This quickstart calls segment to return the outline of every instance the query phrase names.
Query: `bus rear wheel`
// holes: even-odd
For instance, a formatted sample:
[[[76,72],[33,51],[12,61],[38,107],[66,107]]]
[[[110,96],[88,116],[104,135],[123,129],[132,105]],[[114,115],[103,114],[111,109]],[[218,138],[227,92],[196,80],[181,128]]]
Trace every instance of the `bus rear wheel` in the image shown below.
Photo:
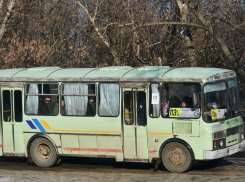
[[[44,138],[37,138],[32,141],[30,148],[30,152],[31,158],[36,165],[40,167],[50,167],[56,165],[58,160],[59,159],[54,146],[50,141]]]
[[[163,148],[162,153],[162,160],[163,164],[167,170],[171,172],[180,173],[188,171],[192,166],[193,164],[193,160],[191,155],[187,147],[180,143],[176,142],[172,142],[170,143],[169,143]]]

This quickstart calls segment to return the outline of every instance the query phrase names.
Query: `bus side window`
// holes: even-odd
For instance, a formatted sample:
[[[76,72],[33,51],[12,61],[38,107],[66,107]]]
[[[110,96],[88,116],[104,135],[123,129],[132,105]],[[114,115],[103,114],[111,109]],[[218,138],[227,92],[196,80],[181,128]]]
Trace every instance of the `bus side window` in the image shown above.
[[[169,117],[190,118],[196,118],[200,117],[200,109],[198,108],[194,108],[192,99],[194,91],[195,92],[200,92],[201,87],[200,84],[194,83],[170,83],[168,84],[163,84],[162,97],[162,116],[165,117]]]
[[[61,106],[60,111],[62,116],[95,116],[96,112],[96,84],[94,83],[63,83],[62,87],[62,91]],[[63,101],[64,104],[62,104]]]
[[[132,92],[127,92],[129,91],[125,92],[124,93],[124,119],[125,125],[132,125],[134,123],[133,118],[133,107],[132,103],[133,104],[132,100],[133,100]]]
[[[8,90],[4,90],[3,93],[3,115],[4,121],[8,122],[11,121],[11,106],[10,91]]]
[[[120,101],[119,97],[120,89],[119,84],[115,83],[100,83],[99,86],[99,116],[105,116],[114,117],[119,115],[119,101]]]
[[[143,92],[139,91],[138,93],[137,91],[137,124],[143,126],[147,125],[146,109],[146,96],[145,92]]]
[[[149,99],[150,99],[149,103],[150,113],[150,117],[154,118],[158,118],[160,115],[160,91],[159,84],[151,84],[150,87],[150,95]]]
[[[26,101],[25,99],[26,104],[25,107],[26,105],[25,111],[27,115],[57,115],[58,113],[59,112],[54,113],[56,105],[58,104],[57,100],[58,94],[58,84],[56,83],[44,83],[38,84],[33,83],[29,84],[26,84],[26,93],[25,91],[26,97]]]
[[[16,90],[15,92],[14,90],[14,105],[15,117],[14,117],[16,122],[22,122],[22,92],[20,90]]]

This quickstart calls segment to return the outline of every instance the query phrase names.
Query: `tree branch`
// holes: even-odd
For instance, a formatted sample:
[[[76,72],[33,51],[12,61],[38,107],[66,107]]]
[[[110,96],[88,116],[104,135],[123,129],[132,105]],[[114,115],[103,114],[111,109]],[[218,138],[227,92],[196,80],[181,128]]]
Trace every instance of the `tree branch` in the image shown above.
[[[206,29],[206,28],[205,26],[194,23],[186,22],[171,22],[165,21],[167,22],[163,22],[149,23],[140,25],[134,28],[138,28],[148,26],[164,25],[184,25],[191,26],[199,28]]]
[[[223,52],[230,63],[232,66],[235,60],[235,58],[231,53],[227,45],[223,39],[217,34],[216,35],[211,24],[207,22],[207,21],[200,12],[195,10],[194,6],[190,4],[187,5],[194,10],[196,15],[201,22],[206,28],[209,32],[216,40],[220,45],[223,51]]]

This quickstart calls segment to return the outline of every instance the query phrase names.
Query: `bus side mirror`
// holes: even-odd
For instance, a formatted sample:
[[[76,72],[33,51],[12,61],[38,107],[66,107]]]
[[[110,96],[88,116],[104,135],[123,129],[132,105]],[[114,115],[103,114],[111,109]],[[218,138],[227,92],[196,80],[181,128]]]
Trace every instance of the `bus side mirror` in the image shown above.
[[[199,108],[200,105],[199,100],[199,94],[200,96],[199,92],[194,92],[192,96],[193,106],[195,108]]]

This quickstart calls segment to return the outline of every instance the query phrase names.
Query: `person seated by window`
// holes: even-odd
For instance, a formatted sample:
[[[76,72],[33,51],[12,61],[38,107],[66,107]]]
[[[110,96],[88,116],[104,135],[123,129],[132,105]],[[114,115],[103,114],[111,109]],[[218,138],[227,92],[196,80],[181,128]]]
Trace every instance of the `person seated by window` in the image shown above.
[[[62,115],[66,115],[65,106],[65,102],[64,98],[61,99],[60,114]],[[59,103],[59,99],[57,96],[57,102],[55,104],[53,111],[53,115],[58,115],[59,111],[59,105],[58,101]]]
[[[169,107],[172,108],[170,107],[174,108],[177,107],[175,108],[179,108],[181,104],[181,102],[179,98],[177,96],[173,95],[172,95],[169,100]]]
[[[183,101],[181,105],[183,107],[181,108],[186,108],[187,107],[186,102]]]
[[[65,104],[65,102],[64,97],[61,101],[61,106],[60,111],[61,115],[66,115]]]
[[[40,104],[39,109],[39,115],[53,115],[54,104],[55,104],[54,102],[50,102],[51,100],[50,96],[45,96],[44,95],[43,100]]]
[[[209,95],[209,101],[207,105],[207,108],[208,110],[213,109],[219,109],[223,107],[219,104],[217,97],[216,99],[216,95],[215,92],[210,92]]]
[[[192,98],[187,96],[184,96],[183,99],[183,101],[181,105],[183,108],[192,108]]]
[[[87,110],[86,113],[87,116],[94,116],[95,114],[94,107],[93,109],[94,102],[94,98],[90,96],[88,98]]]
[[[169,113],[168,109],[169,110],[168,106],[169,108],[168,103],[166,100],[162,100],[162,113],[163,117],[167,117],[168,115],[168,111]]]

